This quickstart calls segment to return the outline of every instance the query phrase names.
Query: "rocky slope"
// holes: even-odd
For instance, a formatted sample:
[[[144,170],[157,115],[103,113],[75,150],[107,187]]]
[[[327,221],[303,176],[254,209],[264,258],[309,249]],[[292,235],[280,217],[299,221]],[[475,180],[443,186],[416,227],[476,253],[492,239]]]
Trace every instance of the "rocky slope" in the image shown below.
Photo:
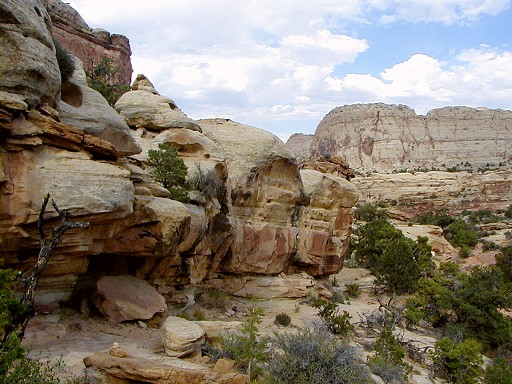
[[[90,28],[80,15],[70,5],[59,0],[43,0],[42,3],[46,6],[52,22],[51,32],[54,38],[58,40],[65,49],[81,60],[88,71],[92,70],[93,66],[98,64],[102,58],[106,58],[112,61],[116,70],[111,80],[113,84],[118,84],[129,85],[131,82],[132,72],[130,43],[126,36],[118,34],[112,34],[104,29],[98,28],[94,29]]]
[[[171,302],[190,300],[183,289],[194,284],[212,285],[242,296],[268,295],[260,287],[278,286],[289,287],[272,291],[275,296],[304,296],[305,288],[314,284],[314,277],[339,272],[348,247],[352,210],[357,198],[354,187],[343,178],[313,170],[300,171],[294,157],[274,135],[259,129],[223,119],[195,121],[187,117],[172,100],[159,94],[145,77],[139,76],[132,90],[121,97],[113,110],[98,93],[87,86],[80,61],[69,83],[61,84],[51,34],[55,29],[45,8],[38,0],[1,2],[2,11],[11,17],[2,18],[5,52],[18,60],[17,71],[3,72],[0,78],[0,150],[2,162],[0,177],[1,194],[0,232],[3,242],[0,255],[9,267],[27,271],[33,263],[39,247],[37,220],[43,195],[48,192],[61,209],[68,210],[73,220],[90,222],[89,229],[68,231],[55,252],[40,282],[36,303],[40,309],[50,310],[58,308],[60,302],[79,304],[84,311],[97,280],[106,275],[132,275],[146,280]],[[216,196],[206,197],[199,191],[190,191],[187,205],[170,199],[169,192],[153,180],[145,163],[148,150],[162,143],[177,146],[192,176],[200,166],[203,171],[213,170],[220,187]],[[49,1],[51,15],[66,7],[61,3]],[[57,213],[52,209],[47,212],[48,226],[56,223]],[[81,29],[85,28],[78,14],[67,12]]]

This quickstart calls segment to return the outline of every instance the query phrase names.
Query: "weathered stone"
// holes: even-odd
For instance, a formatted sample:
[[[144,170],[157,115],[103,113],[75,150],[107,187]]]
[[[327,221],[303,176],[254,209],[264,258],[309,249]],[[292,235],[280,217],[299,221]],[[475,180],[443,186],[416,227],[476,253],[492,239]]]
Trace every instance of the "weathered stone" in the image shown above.
[[[183,128],[200,131],[200,127],[194,120],[187,117],[176,105],[172,99],[144,90],[137,90],[135,91],[130,91],[122,95],[115,105],[116,109],[130,127],[135,128],[143,127],[150,130],[159,131],[171,128]]]
[[[141,149],[131,134],[130,130],[124,121],[108,103],[101,94],[88,86],[86,80],[82,64],[79,60],[75,60],[76,67],[72,77],[68,83],[63,84],[60,107],[60,115],[61,121],[110,142],[114,145],[121,155],[130,155],[140,153]]]
[[[213,345],[218,345],[222,337],[229,333],[240,331],[243,323],[239,321],[196,321],[195,323],[199,325],[205,332],[206,341]]]
[[[285,144],[286,148],[290,150],[297,159],[297,162],[300,164],[310,160],[310,148],[314,135],[310,134],[295,133],[290,136]]]
[[[195,323],[179,317],[170,316],[165,320],[160,329],[160,335],[167,355],[173,357],[181,357],[200,349],[201,345],[205,342],[205,330]]]
[[[248,382],[247,376],[240,374],[211,372],[207,367],[175,358],[163,358],[160,356],[151,357],[147,356],[130,356],[123,358],[112,356],[105,352],[99,352],[84,358],[84,363],[86,367],[92,367],[106,374],[115,380],[130,380],[128,381],[156,384],[243,384]]]
[[[246,276],[234,277],[224,276],[221,278],[207,280],[207,284],[222,290],[227,293],[240,297],[265,299],[284,298],[301,298],[306,296],[309,289],[315,285],[315,281],[313,277],[304,273],[287,276]]]
[[[147,320],[152,318],[156,313],[163,312],[167,309],[165,299],[150,285],[144,280],[128,275],[120,276],[104,276],[99,279],[96,285],[96,291],[93,298],[94,303],[100,311],[109,321],[117,323],[130,320]]]
[[[411,108],[403,105],[361,104],[338,107],[329,112],[319,124],[311,146],[312,157],[338,154],[344,158],[351,167],[360,170],[390,171],[398,168],[423,169],[459,167],[476,169],[480,167],[510,163],[512,159],[509,149],[512,145],[512,111],[462,107],[447,107],[430,111],[426,116],[417,115]]]
[[[20,95],[30,107],[34,107],[43,102],[53,105],[60,90],[60,73],[55,53],[55,49],[50,31],[51,21],[45,7],[39,0],[1,0],[0,5],[0,38],[2,45],[0,71],[0,90]]]
[[[92,72],[94,66],[98,64],[101,60],[105,58],[111,61],[115,71],[112,77],[111,81],[116,84],[122,84],[128,86],[131,81],[132,72],[130,43],[127,37],[117,34],[112,34],[100,28],[92,30],[78,13],[78,12],[67,3],[60,0],[45,0],[49,14],[52,20],[52,34],[61,44],[64,48],[78,58],[85,64],[88,71]]]

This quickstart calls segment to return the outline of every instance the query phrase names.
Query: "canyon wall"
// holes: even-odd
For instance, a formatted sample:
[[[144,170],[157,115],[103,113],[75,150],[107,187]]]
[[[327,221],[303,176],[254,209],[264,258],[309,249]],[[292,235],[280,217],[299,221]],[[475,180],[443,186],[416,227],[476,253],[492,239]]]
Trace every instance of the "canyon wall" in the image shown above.
[[[21,3],[8,0],[0,6],[13,17],[2,24],[6,45],[24,64],[27,75],[38,71],[46,75],[40,87],[28,88],[22,75],[7,73],[0,80],[0,191],[1,195],[0,234],[2,241],[0,256],[8,266],[28,274],[35,262],[40,245],[37,223],[43,195],[49,193],[60,209],[69,211],[70,220],[90,223],[89,228],[70,230],[64,234],[41,278],[36,298],[37,310],[50,311],[64,302],[82,308],[89,299],[97,281],[103,276],[128,274],[147,280],[169,301],[180,302],[188,300],[184,290],[191,285],[211,285],[242,296],[304,296],[316,277],[339,272],[348,248],[353,206],[357,199],[355,188],[345,178],[326,174],[313,169],[300,171],[294,157],[278,138],[269,132],[224,119],[191,120],[171,99],[159,94],[147,78],[139,76],[130,91],[124,94],[112,109],[100,94],[87,86],[84,69],[79,59],[70,82],[62,86],[51,38],[51,21],[42,3],[36,0]],[[212,172],[211,181],[218,186],[213,195],[190,189],[187,203],[171,200],[169,192],[153,179],[147,160],[149,150],[158,148],[159,144],[174,146],[185,163],[191,178],[198,172]],[[45,229],[48,235],[59,220],[56,210],[47,208]],[[19,28],[38,35],[37,45],[32,46],[33,38],[20,36]],[[18,45],[9,47],[11,30]],[[269,285],[280,289],[260,289]]]
[[[130,85],[133,71],[130,58],[131,54],[131,50],[129,40],[126,36],[119,34],[112,34],[104,29],[98,28],[94,29],[90,28],[80,15],[69,5],[59,0],[43,0],[46,6],[52,22],[51,32],[54,38],[58,40],[64,48],[82,61],[87,71],[91,72],[94,66],[96,65],[104,58],[111,60],[115,72],[110,80],[112,84]]]

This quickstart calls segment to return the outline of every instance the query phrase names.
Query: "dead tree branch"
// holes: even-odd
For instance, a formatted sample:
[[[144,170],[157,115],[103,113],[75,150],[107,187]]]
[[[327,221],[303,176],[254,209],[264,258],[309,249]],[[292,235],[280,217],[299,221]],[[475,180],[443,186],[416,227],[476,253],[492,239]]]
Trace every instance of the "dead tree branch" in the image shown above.
[[[15,332],[22,340],[28,322],[34,315],[34,295],[41,275],[47,265],[53,250],[61,242],[61,237],[67,230],[75,228],[87,228],[90,223],[82,222],[72,222],[67,220],[68,214],[67,210],[60,210],[55,202],[52,199],[52,205],[58,214],[61,221],[59,225],[53,228],[51,237],[47,241],[44,226],[44,216],[50,196],[49,193],[44,196],[38,220],[38,228],[40,239],[40,249],[37,261],[32,270],[31,275],[23,279],[25,290],[20,302],[27,310],[22,318],[14,326],[10,333]]]

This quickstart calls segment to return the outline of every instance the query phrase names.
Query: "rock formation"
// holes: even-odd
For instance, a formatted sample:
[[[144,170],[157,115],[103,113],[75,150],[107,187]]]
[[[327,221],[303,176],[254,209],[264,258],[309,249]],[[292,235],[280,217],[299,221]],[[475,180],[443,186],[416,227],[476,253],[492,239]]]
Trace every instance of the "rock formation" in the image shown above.
[[[295,133],[290,136],[285,145],[296,157],[299,164],[303,163],[310,160],[310,150],[311,144],[313,140],[314,135],[303,134],[299,133]]]
[[[339,170],[331,164],[335,158],[343,160],[358,175],[352,181],[359,191],[360,201],[374,203],[381,201],[398,204],[398,208],[411,214],[445,207],[456,212],[466,209],[502,209],[508,206],[512,198],[512,185],[510,168],[512,164],[512,111],[462,107],[449,107],[432,110],[425,116],[419,116],[409,107],[402,105],[389,105],[380,103],[349,105],[336,108],[329,112],[320,123],[311,141],[310,158],[305,161],[303,167],[338,174]],[[304,146],[310,138],[291,137],[287,145],[295,154],[303,156]]]
[[[256,295],[303,296],[314,283],[313,277],[339,272],[347,249],[352,217],[351,208],[357,199],[354,187],[343,178],[323,174],[315,170],[300,171],[294,157],[276,136],[259,129],[223,119],[195,121],[187,117],[171,99],[159,95],[148,79],[140,75],[131,90],[115,104],[120,116],[94,91],[88,88],[82,68],[78,65],[70,81],[61,86],[57,70],[53,78],[57,85],[43,92],[20,85],[2,88],[0,95],[0,150],[2,161],[0,176],[1,193],[0,232],[3,241],[0,255],[9,267],[25,270],[33,264],[39,246],[36,222],[43,194],[48,191],[62,209],[67,209],[72,217],[90,223],[88,231],[69,231],[57,248],[40,282],[36,305],[39,309],[53,310],[62,302],[69,302],[82,308],[96,288],[96,282],[104,276],[130,275],[149,281],[168,301],[188,300],[182,289],[192,284],[238,286],[238,279],[245,280],[241,289],[231,289],[234,294],[247,295],[251,288]],[[191,190],[186,204],[169,199],[169,192],[154,181],[146,164],[148,150],[161,143],[176,146],[187,166],[190,178],[197,172],[212,172],[213,195]],[[45,23],[45,9],[39,1],[31,2],[6,2],[1,5],[8,15],[30,15],[24,19],[18,16],[6,27],[27,28],[34,23],[32,13],[40,7],[39,33],[49,45],[39,51],[42,63],[52,63],[55,57],[50,38],[50,24]],[[53,108],[47,104],[56,97],[62,86],[62,101]],[[49,7],[57,13],[61,3],[49,1]],[[51,209],[48,213],[48,226],[57,216]],[[78,28],[85,28],[76,13],[73,17]],[[15,32],[21,43],[33,40]],[[4,84],[23,80],[14,74],[16,81],[2,77]],[[269,292],[253,289],[266,286]],[[280,284],[285,288],[274,290]],[[11,41],[7,39],[7,52]]]
[[[512,162],[512,111],[462,107],[447,107],[430,111],[426,116],[417,115],[411,108],[402,105],[361,104],[338,107],[329,112],[319,124],[311,146],[312,157],[338,154],[344,158],[353,169],[365,171],[389,172],[398,169],[439,169],[443,170],[454,167],[475,169],[489,167],[509,166]]]
[[[88,72],[104,58],[111,60],[114,65],[116,72],[111,80],[113,84],[119,84],[128,85],[131,83],[132,69],[130,57],[131,55],[131,50],[128,38],[119,34],[111,34],[107,31],[99,28],[95,29],[90,28],[80,15],[68,4],[59,0],[41,0],[45,4],[53,24],[51,30],[52,34],[62,45],[65,49],[81,60],[84,64]]]

